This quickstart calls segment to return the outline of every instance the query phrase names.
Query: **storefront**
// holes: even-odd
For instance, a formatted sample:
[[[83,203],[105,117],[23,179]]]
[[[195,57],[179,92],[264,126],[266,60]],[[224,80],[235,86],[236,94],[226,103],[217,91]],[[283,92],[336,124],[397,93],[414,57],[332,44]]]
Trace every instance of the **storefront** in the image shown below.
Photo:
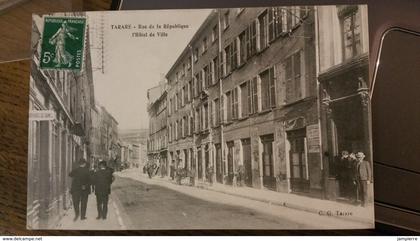
[[[343,166],[340,164],[341,154],[344,150],[351,154],[352,153],[363,152],[366,156],[368,161],[372,162],[371,157],[369,102],[368,85],[367,81],[368,77],[368,60],[366,55],[361,56],[343,64],[339,65],[320,75],[319,80],[321,85],[322,97],[321,102],[323,126],[323,137],[325,140],[323,144],[324,162],[326,166],[328,178],[326,183],[328,192],[327,195],[329,199],[344,198],[349,198],[343,191],[342,178]]]

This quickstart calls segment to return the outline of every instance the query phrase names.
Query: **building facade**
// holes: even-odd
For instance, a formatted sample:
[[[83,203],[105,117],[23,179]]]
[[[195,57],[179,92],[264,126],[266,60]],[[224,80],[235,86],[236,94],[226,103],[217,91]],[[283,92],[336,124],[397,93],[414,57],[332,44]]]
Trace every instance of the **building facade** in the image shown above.
[[[92,123],[90,110],[94,105],[94,96],[89,47],[85,47],[86,60],[84,69],[78,73],[68,71],[52,70],[42,70],[38,69],[40,58],[40,39],[43,26],[41,18],[34,15],[32,42],[36,44],[32,54],[30,85],[30,95],[29,108],[30,116],[28,132],[29,133],[28,160],[27,226],[31,228],[48,228],[57,221],[69,206],[69,192],[71,181],[68,174],[80,159],[87,159],[91,152],[89,144]],[[49,118],[30,118],[42,112],[48,112]],[[89,36],[87,35],[85,41],[89,44]]]
[[[121,153],[125,152],[124,159],[122,155],[121,162],[125,164],[125,168],[142,167],[147,160],[146,145],[147,147],[148,129],[124,129],[119,131],[119,137],[122,148]]]
[[[93,167],[97,167],[100,160],[106,161],[108,165],[114,168],[118,167],[121,161],[119,140],[118,131],[118,123],[116,119],[106,110],[106,108],[98,104],[97,104],[91,109],[92,125],[90,139],[90,165]]]
[[[163,80],[159,85],[152,88],[147,91],[148,105],[149,123],[149,127],[147,141],[147,158],[148,162],[153,162],[157,164],[162,167],[168,168],[169,166],[167,155],[168,141],[167,118],[167,84]],[[141,156],[144,151],[139,145],[138,148],[138,155]]]
[[[204,22],[166,76],[168,80],[168,116],[169,160],[177,167],[182,167],[195,170],[197,180],[211,180],[230,185],[238,180],[245,185],[257,188],[265,188],[278,191],[304,193],[317,196],[322,195],[322,166],[320,148],[315,51],[315,26],[314,9],[310,7],[277,7],[275,8],[251,8],[221,9],[213,11]]]
[[[368,56],[369,50],[367,16],[367,5],[344,5],[331,7],[323,6],[317,7],[318,12],[319,65],[318,74],[320,97],[322,132],[323,143],[322,148],[326,177],[325,182],[328,198],[333,199],[342,198],[343,193],[340,187],[338,158],[343,150],[351,153],[364,152],[372,167],[371,148],[371,130],[369,89],[368,64]]]

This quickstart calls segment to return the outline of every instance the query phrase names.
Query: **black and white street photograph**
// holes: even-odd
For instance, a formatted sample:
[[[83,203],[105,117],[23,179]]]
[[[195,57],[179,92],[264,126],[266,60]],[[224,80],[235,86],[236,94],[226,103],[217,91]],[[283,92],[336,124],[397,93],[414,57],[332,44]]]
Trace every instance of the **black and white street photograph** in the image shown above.
[[[27,229],[87,230],[156,230],[245,229],[256,230],[325,229],[374,229],[372,141],[369,67],[368,11],[366,5],[329,5],[325,6],[275,6],[252,8],[242,8],[59,13],[46,15],[33,15],[29,110]]]

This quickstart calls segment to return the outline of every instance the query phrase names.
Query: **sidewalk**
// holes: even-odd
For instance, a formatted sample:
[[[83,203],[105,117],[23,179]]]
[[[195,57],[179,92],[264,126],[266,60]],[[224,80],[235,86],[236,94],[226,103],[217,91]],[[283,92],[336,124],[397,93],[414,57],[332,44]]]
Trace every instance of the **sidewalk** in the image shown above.
[[[290,193],[282,193],[269,190],[251,188],[249,187],[234,187],[217,183],[215,183],[211,186],[207,183],[201,182],[197,182],[195,188],[198,189],[202,189],[225,194],[233,196],[261,202],[271,205],[279,206],[315,214],[322,216],[334,217],[340,219],[354,222],[363,223],[367,226],[369,225],[373,227],[374,223],[374,209],[373,205],[366,207],[364,207],[327,200],[318,199]],[[141,177],[142,180],[160,183],[165,182],[180,187],[175,182],[166,178],[155,177],[151,180],[139,170],[135,169],[131,170],[127,170],[120,174],[122,176],[132,177],[134,173],[137,177]]]
[[[97,220],[96,196],[90,193],[88,201],[86,214],[87,220],[80,220],[80,217],[77,221],[73,221],[74,216],[74,212],[73,208],[68,209],[64,215],[53,229],[74,230],[122,230],[127,229],[121,219],[120,213],[113,199],[111,193],[108,205],[108,216],[106,220]]]

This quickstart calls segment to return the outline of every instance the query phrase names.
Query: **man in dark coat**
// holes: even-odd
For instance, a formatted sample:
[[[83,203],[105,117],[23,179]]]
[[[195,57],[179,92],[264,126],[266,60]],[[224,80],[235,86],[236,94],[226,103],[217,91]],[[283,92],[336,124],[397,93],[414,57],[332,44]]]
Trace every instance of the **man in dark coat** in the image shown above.
[[[74,221],[78,219],[80,214],[82,220],[86,219],[86,211],[88,199],[88,195],[90,194],[90,174],[87,165],[86,161],[82,159],[79,162],[77,167],[71,171],[69,175],[72,179],[71,189],[70,192],[72,196],[72,199],[75,212],[75,216]]]
[[[106,219],[107,217],[108,205],[109,195],[111,192],[111,185],[114,180],[113,173],[113,169],[107,167],[106,161],[102,161],[99,163],[99,167],[97,171],[95,172],[94,177],[95,192],[97,203],[97,208],[98,214],[97,219]]]
[[[361,201],[361,205],[364,206],[368,200],[367,201],[368,195],[368,186],[372,181],[372,172],[370,164],[366,159],[365,161],[365,156],[363,152],[358,152],[356,155],[357,162],[356,167],[356,182],[358,189],[358,194]]]

